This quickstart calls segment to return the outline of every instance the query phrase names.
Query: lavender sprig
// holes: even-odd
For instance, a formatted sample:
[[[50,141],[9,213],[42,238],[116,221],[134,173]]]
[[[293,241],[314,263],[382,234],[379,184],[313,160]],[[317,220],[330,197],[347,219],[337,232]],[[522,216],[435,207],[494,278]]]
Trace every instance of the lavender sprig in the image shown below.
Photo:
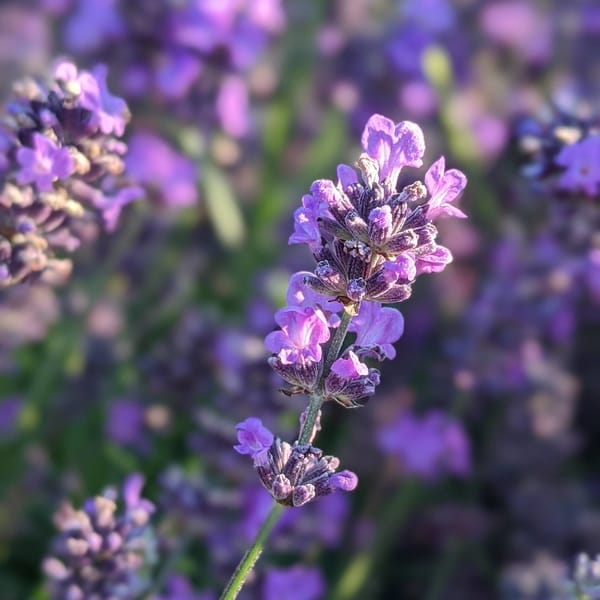
[[[87,500],[81,510],[76,510],[69,504],[64,504],[55,516],[55,523],[60,532],[54,543],[53,555],[45,559],[43,569],[48,579],[48,587],[51,598],[57,600],[87,600],[115,598],[133,600],[148,587],[149,580],[144,577],[143,570],[155,560],[156,544],[149,522],[154,509],[154,505],[140,496],[144,478],[135,473],[127,479],[123,487],[124,510],[118,511],[116,490],[107,490],[101,495]]]
[[[58,283],[67,278],[71,270],[71,261],[63,256],[78,248],[83,240],[92,237],[100,220],[109,231],[115,228],[123,206],[142,195],[142,189],[127,184],[122,176],[124,166],[122,158],[128,147],[120,140],[130,116],[125,101],[110,94],[106,84],[107,69],[101,65],[90,71],[78,71],[74,64],[62,62],[55,67],[52,79],[46,84],[27,80],[15,85],[16,98],[7,106],[7,116],[0,124],[0,206],[0,288],[37,278],[50,283]]]
[[[442,271],[452,259],[450,251],[436,242],[437,230],[434,221],[442,215],[460,217],[467,216],[453,204],[467,184],[464,174],[454,169],[446,171],[444,157],[439,158],[425,174],[424,182],[416,181],[398,190],[398,181],[403,167],[420,167],[425,149],[423,133],[417,124],[409,122],[394,123],[381,115],[372,115],[362,135],[363,153],[357,163],[358,171],[347,165],[338,165],[338,181],[320,180],[313,183],[310,194],[303,197],[302,207],[294,213],[295,229],[289,242],[308,244],[317,263],[314,273],[299,272],[292,276],[287,295],[288,305],[276,313],[275,319],[280,329],[266,336],[265,345],[273,354],[268,363],[290,386],[285,392],[289,395],[306,394],[310,402],[301,417],[298,439],[290,444],[273,435],[256,417],[238,424],[237,452],[249,455],[263,485],[276,502],[251,548],[244,556],[222,595],[221,600],[236,599],[248,574],[259,557],[267,537],[281,513],[281,506],[299,506],[337,490],[352,491],[357,485],[357,476],[349,471],[336,472],[340,462],[336,457],[326,455],[312,444],[319,429],[322,403],[332,400],[347,408],[362,406],[374,393],[380,378],[379,371],[362,361],[369,358],[381,361],[396,355],[392,345],[402,335],[404,322],[400,312],[381,306],[407,300],[418,275]],[[353,343],[345,345],[348,332],[355,334]]]

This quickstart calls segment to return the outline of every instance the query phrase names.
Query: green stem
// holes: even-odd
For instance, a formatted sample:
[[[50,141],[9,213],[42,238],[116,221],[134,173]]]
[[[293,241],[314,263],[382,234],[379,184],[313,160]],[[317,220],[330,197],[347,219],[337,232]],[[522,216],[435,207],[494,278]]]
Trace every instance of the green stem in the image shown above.
[[[328,349],[323,369],[319,388],[322,389],[323,383],[329,372],[332,365],[338,357],[352,319],[352,315],[345,311],[343,311],[341,321],[332,339]]]
[[[317,386],[317,391],[310,396],[305,418],[298,440],[298,444],[302,445],[310,443],[313,430],[319,414],[320,409],[324,401],[323,389],[325,380],[333,363],[338,357],[347,333],[352,317],[353,316],[344,311],[339,325],[329,345],[321,374],[320,380]]]
[[[269,514],[260,529],[254,542],[242,558],[222,594],[219,600],[233,600],[237,597],[243,586],[250,572],[260,556],[264,547],[266,541],[273,528],[278,521],[284,509],[282,505],[275,503]]]

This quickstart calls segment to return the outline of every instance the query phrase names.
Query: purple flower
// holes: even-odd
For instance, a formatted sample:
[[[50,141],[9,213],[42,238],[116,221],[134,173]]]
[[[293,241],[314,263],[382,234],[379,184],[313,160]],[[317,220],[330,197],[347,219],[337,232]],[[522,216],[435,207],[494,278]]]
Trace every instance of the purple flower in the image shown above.
[[[290,278],[286,295],[286,301],[289,306],[308,307],[321,309],[328,320],[329,327],[334,328],[338,326],[340,319],[336,313],[339,313],[343,308],[340,302],[335,301],[331,296],[327,296],[314,291],[304,283],[305,276],[310,276],[313,274],[305,270],[293,274]]]
[[[559,184],[561,188],[574,192],[582,190],[591,196],[597,195],[600,182],[600,135],[592,135],[579,142],[564,147],[556,157],[555,163],[566,169],[560,179]]]
[[[144,478],[136,473],[128,478],[123,487],[124,508],[118,510],[116,490],[108,489],[101,495],[87,500],[80,511],[66,502],[54,517],[54,521],[60,532],[55,541],[53,554],[44,560],[43,569],[48,580],[51,600],[95,598],[116,598],[131,599],[139,597],[148,589],[150,567],[155,559],[156,551],[156,542],[149,525],[150,517],[154,511],[154,505],[140,496]]]
[[[266,573],[261,597],[265,600],[319,600],[323,598],[325,593],[325,583],[320,571],[316,568],[299,565],[291,567],[276,569],[269,569]]]
[[[114,402],[110,406],[106,424],[106,433],[111,440],[120,445],[133,444],[140,441],[144,432],[144,412],[143,408],[139,403],[132,400],[121,399]]]
[[[404,329],[404,318],[399,310],[387,307],[382,307],[378,302],[363,302],[356,317],[352,321],[349,330],[357,334],[353,346],[362,349],[374,351],[377,357],[392,359],[396,356],[396,352],[392,344],[402,336]]]
[[[197,168],[192,161],[175,151],[170,145],[157,135],[148,131],[139,131],[134,134],[129,143],[129,150],[126,161],[127,171],[137,182],[147,185],[157,195],[159,200],[165,204],[175,206],[187,206],[197,201]]]
[[[367,366],[363,363],[362,363],[354,352],[349,351],[346,358],[343,357],[336,360],[330,370],[341,378],[348,379],[355,379],[367,375],[369,371]]]
[[[238,440],[239,444],[233,447],[240,454],[245,455],[249,455],[254,459],[255,464],[262,461],[274,440],[273,434],[263,425],[261,420],[254,417],[250,417],[236,426]]]
[[[425,149],[425,144],[422,129],[416,124],[405,120],[397,124],[391,120],[381,115],[375,114],[368,121],[363,132],[361,141],[364,150],[372,158],[376,160],[379,166],[380,181],[389,179],[391,189],[395,189],[398,177],[402,168],[406,166],[415,167],[420,167]]]
[[[192,87],[202,72],[202,64],[195,55],[185,49],[177,48],[166,48],[160,54],[156,64],[149,74],[153,79],[155,86],[166,99],[171,100],[180,100],[190,93]]]
[[[319,247],[321,242],[321,233],[318,226],[318,219],[324,217],[330,217],[329,207],[337,193],[333,182],[325,180],[320,180],[313,183],[311,187],[311,194],[305,194],[302,198],[302,207],[297,209],[294,213],[294,232],[289,238],[288,243],[293,244],[304,243],[308,244],[311,249],[315,249]]]
[[[466,477],[470,471],[470,446],[465,432],[459,423],[439,411],[432,411],[421,418],[406,411],[397,421],[381,429],[378,436],[379,446],[384,452],[399,457],[406,472],[428,479],[433,479],[448,473]]]
[[[124,100],[111,94],[108,89],[106,80],[108,71],[106,65],[98,65],[90,73],[83,71],[77,80],[82,83],[81,105],[92,113],[92,120],[102,133],[107,134],[113,133],[118,136],[123,135],[129,113]]]
[[[125,25],[117,9],[118,0],[96,0],[92,2],[85,0],[78,0],[74,12],[66,22],[64,35],[66,46],[75,53],[93,51],[100,48],[109,41],[119,39],[125,32]]]
[[[224,131],[233,137],[238,138],[244,137],[248,133],[249,125],[249,103],[247,86],[245,82],[241,77],[235,76],[228,76],[222,83],[218,93],[215,106],[217,115]]]
[[[0,401],[0,439],[9,436],[14,433],[20,415],[23,408],[23,403],[22,399],[15,397],[9,397]]]
[[[353,491],[357,487],[358,483],[358,478],[354,472],[347,470],[343,470],[333,475],[330,479],[330,483],[337,489],[344,491]]]
[[[348,350],[343,356],[334,362],[325,381],[325,392],[326,398],[334,400],[346,408],[362,406],[368,398],[374,394],[376,386],[380,383],[380,374],[378,370],[367,367],[352,350]]]
[[[416,257],[415,262],[417,275],[425,273],[433,273],[440,272],[445,269],[446,265],[452,262],[453,258],[449,249],[443,246],[437,245],[434,250]]]
[[[321,344],[329,340],[330,333],[327,321],[322,311],[310,307],[302,308],[293,306],[281,309],[275,314],[275,319],[281,330],[270,333],[265,339],[265,344],[268,350],[276,354],[283,365],[289,365],[297,363],[320,362],[322,355]]]
[[[93,205],[101,212],[104,222],[107,231],[114,231],[118,223],[119,218],[123,208],[132,202],[141,198],[145,195],[142,188],[137,186],[127,186],[119,189],[116,193],[112,195],[100,192],[94,195]]]
[[[466,218],[466,214],[456,207],[451,204],[461,193],[465,187],[467,182],[465,175],[460,171],[456,169],[451,169],[445,172],[445,161],[444,157],[440,157],[436,162],[432,164],[425,175],[424,182],[428,190],[431,197],[427,202],[427,217],[432,220],[441,215],[447,215],[462,218]]]
[[[32,138],[33,148],[21,147],[17,150],[16,157],[21,168],[16,175],[16,179],[19,184],[25,184],[34,183],[41,192],[50,192],[53,188],[52,184],[56,179],[67,179],[74,169],[74,164],[68,149],[60,147],[52,140],[39,133],[34,133]]]
[[[153,597],[153,600],[214,600],[215,596],[212,592],[204,592],[196,593],[188,579],[181,575],[172,575],[166,583],[164,592],[159,596]]]

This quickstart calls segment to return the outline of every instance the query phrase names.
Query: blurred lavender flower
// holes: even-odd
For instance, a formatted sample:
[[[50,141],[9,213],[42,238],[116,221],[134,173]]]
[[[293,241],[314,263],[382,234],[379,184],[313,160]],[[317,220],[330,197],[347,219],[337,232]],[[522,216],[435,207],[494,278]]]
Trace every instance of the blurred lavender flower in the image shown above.
[[[10,436],[15,432],[15,428],[20,414],[23,408],[23,402],[21,398],[15,397],[10,397],[0,400],[0,440]]]
[[[136,131],[129,143],[129,149],[126,160],[127,172],[138,182],[146,186],[159,202],[168,206],[186,206],[194,203],[197,199],[197,169],[193,162],[177,152],[165,141],[154,133],[147,131]]]
[[[319,600],[323,598],[326,590],[324,580],[320,572],[317,568],[298,565],[286,568],[274,568],[268,569],[265,573],[261,596],[263,600],[281,600],[285,598],[287,600]]]
[[[573,581],[568,584],[568,599],[581,600],[596,600],[600,599],[600,556],[593,559],[583,552],[577,558],[573,575]]]
[[[141,189],[127,185],[121,177],[126,146],[112,135],[122,136],[129,114],[124,101],[111,95],[106,88],[106,69],[100,66],[91,72],[78,72],[74,64],[62,62],[55,67],[53,80],[47,85],[26,80],[16,86],[17,97],[7,106],[7,115],[0,127],[0,142],[5,160],[0,166],[0,204],[3,208],[0,224],[0,288],[37,277],[49,282],[61,281],[70,273],[71,261],[60,256],[76,249],[81,243],[79,229],[83,224],[102,219],[107,229],[113,229],[123,206],[142,195]]]
[[[545,115],[543,120],[523,119],[516,126],[515,136],[524,162],[522,170],[525,175],[537,181],[547,182],[549,188],[557,193],[577,194],[582,193],[590,197],[598,197],[600,178],[597,165],[600,152],[600,130],[597,118],[554,110]]]
[[[84,600],[118,598],[125,600],[135,600],[148,586],[147,569],[155,560],[155,541],[149,522],[155,506],[140,496],[144,480],[140,474],[134,474],[127,479],[122,488],[123,510],[119,512],[117,502],[118,496],[114,490],[107,490],[104,494],[87,500],[82,510],[76,510],[68,503],[64,504],[55,516],[55,522],[61,534],[55,540],[52,555],[44,560],[43,569],[48,580],[48,590],[53,600]]]
[[[470,447],[468,438],[460,423],[438,411],[431,411],[422,417],[415,416],[406,411],[397,421],[382,428],[378,435],[378,442],[383,451],[400,459],[404,470],[408,473],[430,480],[446,475],[469,476],[471,468]]]
[[[246,136],[250,128],[247,73],[258,61],[268,47],[272,38],[283,31],[286,20],[281,0],[205,2],[190,0],[176,3],[164,0],[150,4],[138,1],[112,0],[90,3],[83,0],[74,0],[71,7],[65,6],[62,11],[49,11],[60,15],[64,42],[68,51],[78,56],[99,57],[108,62],[120,81],[120,90],[131,100],[139,100],[140,104],[157,106],[167,103],[176,108],[169,114],[197,123],[199,118],[208,126],[215,122],[228,134],[235,138]],[[207,105],[210,113],[205,115]]]
[[[211,592],[195,592],[190,582],[184,577],[180,575],[173,575],[168,580],[165,586],[165,591],[159,596],[153,596],[150,600],[215,600],[215,595]]]

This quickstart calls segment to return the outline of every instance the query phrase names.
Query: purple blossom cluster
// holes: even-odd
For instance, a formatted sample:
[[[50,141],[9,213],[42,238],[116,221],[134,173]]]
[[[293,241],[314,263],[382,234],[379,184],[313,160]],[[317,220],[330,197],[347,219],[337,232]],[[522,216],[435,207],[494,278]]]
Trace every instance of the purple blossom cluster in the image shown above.
[[[303,196],[302,205],[294,214],[295,228],[289,243],[306,243],[318,264],[313,274],[301,272],[292,276],[288,290],[288,306],[278,311],[275,318],[281,329],[268,335],[264,343],[274,355],[270,360],[271,367],[294,387],[295,392],[312,393],[323,374],[325,397],[348,407],[357,406],[374,393],[379,381],[379,370],[368,367],[360,360],[369,357],[381,360],[394,357],[393,344],[403,333],[403,318],[399,311],[381,306],[409,299],[413,284],[419,275],[441,271],[452,259],[450,251],[436,242],[437,230],[434,221],[442,215],[464,217],[464,213],[453,205],[466,183],[466,177],[456,169],[446,171],[443,156],[425,173],[425,183],[417,181],[398,189],[398,180],[403,167],[421,167],[425,146],[422,132],[416,124],[408,122],[395,123],[384,117],[375,114],[367,123],[362,138],[363,153],[357,164],[358,172],[348,165],[338,166],[338,181],[318,180],[311,187],[311,194]],[[322,345],[330,339],[331,331],[339,325],[341,309],[355,317],[349,330],[357,335],[353,344],[329,366],[331,371],[324,374]]]
[[[67,277],[71,269],[71,261],[63,256],[77,249],[102,221],[107,230],[115,229],[122,207],[142,195],[142,190],[125,182],[122,176],[124,167],[123,159],[127,146],[117,138],[122,136],[129,117],[127,106],[123,100],[110,94],[106,82],[107,71],[103,65],[91,71],[79,71],[72,63],[60,62],[53,71],[53,78],[47,85],[26,79],[15,86],[16,96],[6,107],[6,115],[0,127],[0,202],[2,209],[0,220],[0,286],[4,287],[36,278],[49,282],[60,282]]]
[[[446,171],[443,156],[425,173],[424,182],[416,181],[399,189],[398,181],[404,167],[420,167],[425,149],[423,133],[416,124],[409,122],[394,123],[382,115],[373,115],[367,123],[362,136],[363,153],[357,163],[358,172],[348,165],[338,165],[338,181],[318,180],[311,187],[311,194],[303,196],[302,205],[294,214],[295,229],[289,240],[290,244],[303,243],[308,245],[317,263],[314,273],[298,272],[291,277],[287,294],[288,305],[276,312],[275,319],[280,329],[267,335],[265,345],[273,354],[268,363],[291,387],[286,394],[309,394],[312,402],[302,416],[299,437],[292,445],[273,435],[258,418],[250,418],[238,425],[237,453],[250,455],[262,484],[276,501],[284,505],[301,506],[319,496],[326,496],[338,489],[349,491],[357,486],[357,476],[349,471],[336,472],[340,461],[312,446],[312,441],[320,429],[320,406],[324,401],[333,400],[346,408],[361,406],[373,394],[380,381],[380,371],[365,364],[366,359],[382,360],[396,356],[393,344],[403,334],[404,322],[401,312],[381,305],[401,302],[410,296],[413,284],[419,275],[441,271],[452,259],[451,251],[436,242],[437,229],[433,222],[440,216],[466,217],[453,203],[467,184],[464,174],[454,169]],[[448,468],[465,473],[468,469],[465,449]],[[354,340],[344,348],[343,343],[347,332],[354,334]],[[451,444],[453,427],[447,426],[445,439]]]
[[[467,477],[471,471],[471,458],[469,441],[462,427],[458,421],[447,416],[442,411],[431,411],[421,417],[407,412],[401,415],[399,419],[381,428],[378,433],[378,442],[381,449],[387,454],[399,458],[404,472],[430,481],[445,475],[454,475],[460,477]]]
[[[581,194],[595,199],[600,192],[600,173],[598,169],[598,163],[600,155],[600,132],[598,119],[557,111],[549,111],[544,120],[536,120],[532,118],[523,119],[517,126],[516,133],[518,144],[524,160],[523,173],[532,179],[542,182],[545,188],[561,195],[574,195]]]
[[[235,73],[244,71],[254,65],[267,46],[270,37],[281,32],[285,25],[285,17],[279,0],[261,0],[257,2],[231,0],[215,3],[192,0],[176,3],[161,1],[148,5],[142,2],[133,3],[117,0],[90,4],[82,0],[78,0],[61,16],[65,45],[70,52],[83,55],[109,51],[116,52],[115,61],[122,65],[123,88],[128,90],[128,96],[143,96],[158,94],[167,101],[179,100],[190,94],[194,84],[204,86],[209,78],[218,98],[217,103],[228,104],[227,95],[234,94],[235,98],[245,94],[243,81],[236,79]],[[241,84],[242,90],[235,89],[237,81]],[[236,133],[244,133],[238,128]]]
[[[133,600],[147,589],[149,581],[144,575],[155,560],[155,542],[149,520],[154,510],[154,505],[140,496],[144,478],[135,473],[127,479],[123,486],[122,495],[124,505],[120,511],[117,502],[118,496],[114,490],[108,490],[102,495],[89,499],[79,511],[66,502],[55,515],[55,523],[60,533],[55,540],[52,555],[45,559],[43,566],[48,582],[48,590],[53,600],[99,600],[111,598]]]

